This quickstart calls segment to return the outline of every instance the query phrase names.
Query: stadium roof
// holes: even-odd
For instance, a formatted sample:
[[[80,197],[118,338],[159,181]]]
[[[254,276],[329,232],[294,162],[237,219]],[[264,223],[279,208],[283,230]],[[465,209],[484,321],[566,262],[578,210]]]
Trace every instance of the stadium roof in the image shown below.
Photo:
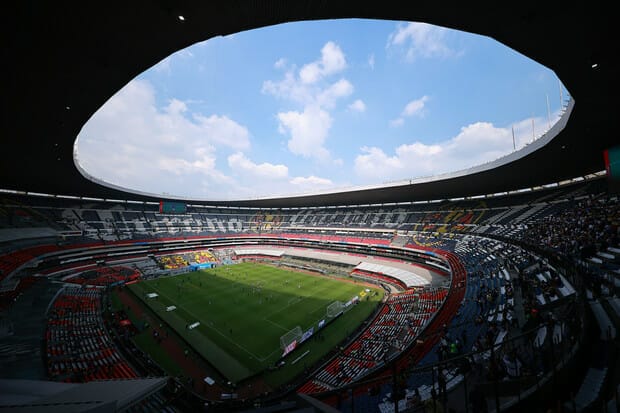
[[[121,411],[138,402],[164,387],[168,381],[167,377],[141,379],[98,381],[78,384],[31,380],[0,380],[0,412],[13,412],[34,413],[56,411],[71,413],[95,411],[100,412],[110,412]]]
[[[2,158],[0,165],[0,189],[112,199],[157,200],[161,198],[103,186],[83,177],[73,160],[74,142],[82,126],[102,104],[138,74],[177,50],[212,37],[290,21],[338,18],[369,18],[418,21],[489,36],[555,71],[576,101],[564,130],[509,156],[500,166],[479,168],[466,174],[455,174],[428,181],[351,191],[272,199],[206,202],[211,205],[274,207],[367,204],[428,200],[494,193],[536,186],[584,175],[604,169],[602,151],[618,142],[616,124],[613,120],[618,68],[613,51],[612,12],[600,4],[521,2],[494,4],[463,2],[452,4],[391,0],[356,2],[317,0],[288,1],[284,0],[243,1],[215,0],[199,2],[163,0],[154,2],[141,0],[126,2],[12,2],[5,8],[2,35],[5,61],[2,82],[3,115]]]

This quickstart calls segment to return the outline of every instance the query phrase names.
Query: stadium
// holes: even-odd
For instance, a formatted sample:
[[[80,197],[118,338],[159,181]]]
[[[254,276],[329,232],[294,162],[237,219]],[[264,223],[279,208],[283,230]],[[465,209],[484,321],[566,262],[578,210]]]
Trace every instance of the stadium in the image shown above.
[[[353,4],[322,1],[214,1],[107,4],[106,9],[84,4],[14,4],[9,7],[3,33],[8,60],[3,82],[4,134],[0,181],[0,411],[127,412],[242,411],[287,412],[423,412],[618,411],[617,327],[620,321],[620,274],[618,146],[613,113],[617,67],[608,47],[612,32],[611,12],[595,5],[507,4],[503,7],[466,4],[449,7],[389,1]],[[112,96],[139,73],[173,53],[201,40],[289,22],[351,18],[417,21],[489,36],[553,70],[571,92],[558,122],[534,142],[497,160],[453,173],[385,185],[291,196],[222,200],[169,197],[131,190],[90,175],[80,168],[74,143],[85,122]]]

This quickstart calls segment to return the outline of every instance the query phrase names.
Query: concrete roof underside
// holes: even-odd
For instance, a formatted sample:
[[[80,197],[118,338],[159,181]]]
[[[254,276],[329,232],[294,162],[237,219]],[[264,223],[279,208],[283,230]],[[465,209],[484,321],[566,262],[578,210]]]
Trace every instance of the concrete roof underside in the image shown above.
[[[567,2],[560,6],[538,2],[517,2],[488,5],[466,2],[450,5],[434,2],[405,2],[398,0],[351,2],[328,0],[278,0],[244,1],[214,0],[198,2],[165,0],[153,1],[139,0],[127,2],[10,2],[3,10],[2,38],[4,62],[2,95],[3,107],[0,172],[0,189],[101,198],[156,201],[162,198],[104,186],[85,178],[76,168],[73,158],[74,141],[83,125],[101,105],[137,75],[174,52],[212,37],[291,21],[342,18],[365,18],[420,21],[488,36],[552,69],[570,92],[576,103],[565,127],[544,145],[495,167],[470,174],[405,185],[295,197],[230,201],[201,200],[197,203],[234,206],[279,207],[367,204],[431,200],[494,193],[542,185],[604,170],[602,151],[618,142],[613,113],[618,69],[612,23],[615,14],[598,3]]]

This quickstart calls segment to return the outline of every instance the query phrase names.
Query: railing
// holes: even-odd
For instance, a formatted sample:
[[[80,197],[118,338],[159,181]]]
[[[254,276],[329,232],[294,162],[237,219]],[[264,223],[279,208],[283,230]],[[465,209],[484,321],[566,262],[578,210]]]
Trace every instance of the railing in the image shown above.
[[[582,348],[591,341],[590,323],[585,322],[587,314],[583,295],[575,295],[565,300],[563,304],[545,313],[539,323],[513,337],[477,350],[433,362],[423,363],[404,369],[399,369],[393,364],[391,377],[371,379],[356,383],[331,392],[322,393],[316,397],[346,412],[380,411],[384,413],[392,412],[443,411],[456,407],[459,411],[474,412],[483,409],[483,403],[490,411],[501,412],[532,401],[536,405],[568,399],[568,403],[575,398],[575,394],[566,391],[574,388],[574,381],[584,375],[583,357],[576,357]],[[583,291],[583,282],[574,263],[570,260],[546,250],[527,245],[526,248],[533,250],[550,260],[562,275],[568,279],[577,291]],[[537,338],[544,327],[547,337],[541,345]],[[512,364],[514,354],[518,354],[521,365],[517,366]],[[427,335],[420,341],[426,341],[433,338]],[[552,310],[555,318],[549,318]],[[445,373],[441,380],[439,372]]]
[[[382,413],[408,411],[445,411],[456,407],[467,412],[484,411],[482,405],[487,405],[488,411],[503,412],[535,394],[545,387],[545,396],[551,400],[560,400],[567,395],[560,389],[560,381],[566,379],[560,374],[567,369],[575,369],[573,363],[585,335],[583,305],[576,300],[560,320],[545,321],[510,339],[495,343],[481,349],[398,371],[395,363],[392,367],[392,376],[388,379],[374,379],[356,383],[332,392],[323,393],[318,397],[344,412],[377,411],[377,406]],[[536,339],[542,329],[546,329],[547,336],[543,344],[539,345]],[[433,337],[424,337],[427,341]],[[419,390],[417,395],[413,389]]]

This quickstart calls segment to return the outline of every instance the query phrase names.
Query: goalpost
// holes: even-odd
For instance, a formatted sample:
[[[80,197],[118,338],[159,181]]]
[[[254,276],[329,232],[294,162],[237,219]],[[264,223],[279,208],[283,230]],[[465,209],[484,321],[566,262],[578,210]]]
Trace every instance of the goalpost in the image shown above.
[[[328,305],[326,309],[326,316],[330,318],[333,318],[341,314],[344,310],[344,306],[343,302],[339,301],[334,301],[334,302]]]
[[[283,334],[280,338],[280,348],[286,352],[286,351],[293,343],[298,344],[301,339],[303,333],[300,326],[298,326],[293,329],[287,333]]]

